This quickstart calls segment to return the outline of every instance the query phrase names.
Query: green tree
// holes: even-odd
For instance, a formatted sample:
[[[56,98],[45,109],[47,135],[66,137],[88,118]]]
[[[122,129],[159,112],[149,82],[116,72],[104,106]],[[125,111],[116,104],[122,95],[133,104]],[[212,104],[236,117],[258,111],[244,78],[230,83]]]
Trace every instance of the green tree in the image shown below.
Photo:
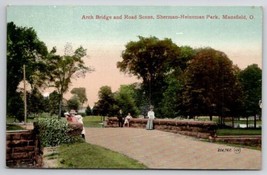
[[[91,116],[92,115],[92,111],[89,105],[86,107],[86,108],[85,112],[87,116]]]
[[[92,115],[98,116],[99,115],[100,115],[98,106],[97,105],[97,101],[94,106],[92,108]]]
[[[31,91],[32,92],[27,94],[27,107],[28,113],[32,113],[34,114],[44,112],[46,112],[45,106],[46,108],[45,100],[44,96],[41,93],[37,88],[35,88]]]
[[[68,109],[69,110],[73,109],[77,111],[79,109],[80,105],[79,97],[75,95],[67,101],[67,105]]]
[[[115,100],[118,106],[122,111],[125,116],[129,113],[131,113],[132,116],[136,116],[139,112],[138,108],[137,108],[136,93],[136,89],[135,84],[130,84],[132,85],[121,85],[119,89],[115,94]]]
[[[50,54],[48,62],[50,73],[50,86],[54,87],[56,88],[59,95],[59,116],[61,115],[63,94],[68,91],[69,86],[71,83],[72,78],[75,78],[84,77],[87,72],[92,71],[92,69],[86,66],[85,66],[83,58],[86,56],[86,50],[82,47],[80,47],[73,52],[72,50],[72,46],[70,44],[66,44],[64,56],[62,56],[56,55],[56,48],[53,48]]]
[[[256,114],[260,114],[261,108],[260,110],[259,103],[259,102],[262,98],[262,70],[255,64],[251,64],[253,65],[250,65],[246,68],[240,72],[239,77],[239,81],[240,79],[242,89],[244,94],[244,104],[243,115],[247,117],[248,116],[255,116]]]
[[[196,55],[196,51],[190,47],[188,46],[181,46],[180,49],[179,59],[175,59],[170,62],[171,71],[167,73],[164,80],[166,84],[166,89],[163,93],[163,98],[160,105],[161,113],[162,117],[174,118],[185,114],[184,109],[183,103],[182,94],[184,90],[184,72],[186,69],[191,59]]]
[[[142,85],[149,103],[154,105],[156,110],[161,100],[163,92],[164,92],[165,88],[164,78],[165,74],[171,70],[170,62],[179,58],[179,47],[173,43],[171,39],[165,39],[161,40],[155,37],[149,37],[147,38],[139,36],[139,41],[131,41],[126,44],[126,49],[123,51],[122,56],[123,60],[117,63],[117,67],[121,70],[120,71],[134,75],[143,80]]]
[[[167,88],[164,92],[163,94],[163,98],[161,102],[161,109],[162,117],[173,118],[180,116],[182,113],[183,115],[182,107],[183,109],[182,102],[182,98],[183,86],[184,84],[181,79],[180,79],[176,76],[172,74],[168,76],[165,80],[167,84]]]
[[[222,52],[215,50],[211,48],[204,48],[198,50],[196,55],[191,61],[185,73],[185,89],[183,93],[183,102],[186,108],[187,115],[193,116],[198,115],[205,115],[209,116],[212,121],[212,115],[217,115],[221,116],[232,115],[236,109],[233,109],[233,106],[237,106],[239,103],[241,89],[239,88],[236,74],[235,73],[235,68],[229,58]]]
[[[44,42],[40,41],[34,29],[33,28],[21,27],[16,26],[13,22],[7,23],[7,87],[7,115],[16,116],[20,120],[22,120],[23,116],[20,111],[23,110],[23,105],[17,105],[20,94],[16,92],[17,87],[23,78],[23,65],[26,65],[26,77],[27,81],[31,84],[32,88],[39,87],[43,85],[47,76],[47,72],[45,60],[48,53],[47,48]],[[14,106],[18,107],[15,111]]]
[[[58,103],[60,99],[60,96],[57,91],[53,91],[52,94],[51,92],[48,98],[48,101],[49,111],[51,115],[56,114],[60,113],[59,112]]]
[[[73,95],[77,95],[77,97],[78,97],[81,104],[82,105],[86,102],[88,101],[86,93],[86,89],[83,87],[79,87],[77,88],[73,88],[71,91],[71,92]]]
[[[96,104],[95,103],[94,110],[97,109],[98,114],[102,115],[103,116],[111,116],[116,114],[119,109],[117,105],[115,100],[114,95],[112,92],[111,87],[107,86],[102,86],[99,91],[98,94],[99,99],[97,103]]]

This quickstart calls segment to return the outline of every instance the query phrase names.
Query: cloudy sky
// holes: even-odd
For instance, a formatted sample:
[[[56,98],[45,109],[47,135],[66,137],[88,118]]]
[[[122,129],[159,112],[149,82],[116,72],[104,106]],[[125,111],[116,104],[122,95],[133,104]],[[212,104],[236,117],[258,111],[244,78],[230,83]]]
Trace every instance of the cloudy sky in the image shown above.
[[[161,39],[166,38],[171,38],[173,42],[180,46],[188,45],[194,48],[205,47],[210,47],[225,52],[232,61],[243,70],[247,65],[255,63],[262,67],[262,9],[258,7],[181,7],[169,6],[165,7],[149,6],[88,6],[9,6],[7,9],[7,22],[13,21],[17,26],[33,27],[37,34],[40,40],[44,41],[50,50],[55,45],[60,53],[63,53],[64,47],[67,43],[71,43],[75,49],[80,45],[87,49],[88,57],[84,59],[87,65],[93,67],[95,71],[86,75],[84,79],[73,80],[72,87],[86,87],[89,103],[91,107],[97,100],[97,93],[100,87],[104,85],[110,85],[113,91],[117,90],[121,84],[127,84],[138,81],[135,77],[131,77],[120,72],[116,67],[117,61],[122,61],[121,53],[124,49],[125,44],[130,41],[136,41],[139,35],[144,37],[155,36]],[[122,19],[96,19],[96,15],[103,16],[122,16]],[[178,19],[157,19],[157,15],[168,16],[177,16],[181,18]],[[185,19],[180,16],[194,17],[203,15],[204,19]],[[139,15],[146,16],[153,16],[154,19],[138,19]],[[242,19],[223,19],[225,15],[237,17]],[[125,15],[133,16],[137,15],[137,19],[124,19]],[[93,19],[83,19],[84,16],[93,16]],[[66,93],[66,98],[70,97],[70,93]],[[212,20],[209,16],[213,16]]]

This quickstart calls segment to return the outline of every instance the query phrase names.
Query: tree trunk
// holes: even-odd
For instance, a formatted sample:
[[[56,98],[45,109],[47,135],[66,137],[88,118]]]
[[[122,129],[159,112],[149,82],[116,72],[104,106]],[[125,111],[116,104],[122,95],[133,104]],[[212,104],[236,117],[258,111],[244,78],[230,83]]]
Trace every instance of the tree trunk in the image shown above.
[[[246,126],[248,129],[248,115],[246,118]]]
[[[232,115],[232,128],[234,128],[234,117]]]
[[[59,106],[58,119],[62,118],[61,117],[62,105],[62,95],[60,95]]]

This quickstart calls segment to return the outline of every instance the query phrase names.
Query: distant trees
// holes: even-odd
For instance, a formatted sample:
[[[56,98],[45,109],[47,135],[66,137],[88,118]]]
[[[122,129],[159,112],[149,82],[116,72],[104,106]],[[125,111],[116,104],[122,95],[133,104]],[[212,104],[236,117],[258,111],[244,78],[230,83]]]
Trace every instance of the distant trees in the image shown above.
[[[85,114],[88,116],[92,115],[92,110],[90,106],[89,105],[86,107]]]
[[[74,96],[70,98],[67,102],[67,106],[68,110],[69,110],[73,109],[77,111],[78,110],[80,106],[80,102],[78,97],[76,96]]]
[[[76,87],[78,88],[74,88],[70,91],[71,93],[72,94],[76,96],[77,96],[78,99],[82,106],[85,102],[86,102],[88,101],[86,93],[86,89],[83,87]]]
[[[114,116],[118,115],[120,109],[122,112],[122,114],[126,116],[130,112],[132,116],[136,116],[140,113],[138,108],[137,101],[137,97],[138,93],[136,93],[137,91],[137,84],[132,84],[130,85],[121,85],[121,86],[118,91],[114,92],[112,92],[111,87],[107,86],[102,86],[99,91],[98,93],[99,97],[99,99],[95,104],[93,108],[93,115]]]
[[[116,93],[115,91],[114,97],[117,104],[119,110],[122,110],[122,114],[126,116],[129,113],[131,113],[132,116],[137,116],[135,115],[139,114],[139,109],[137,108],[136,93],[136,84],[132,84],[130,85],[121,85],[118,91]]]
[[[97,113],[100,115],[107,116],[111,116],[115,114],[118,109],[118,107],[115,101],[114,94],[112,92],[111,87],[107,86],[102,86],[99,91],[98,94],[99,99],[97,103],[96,103],[94,107],[94,112],[97,108]]]

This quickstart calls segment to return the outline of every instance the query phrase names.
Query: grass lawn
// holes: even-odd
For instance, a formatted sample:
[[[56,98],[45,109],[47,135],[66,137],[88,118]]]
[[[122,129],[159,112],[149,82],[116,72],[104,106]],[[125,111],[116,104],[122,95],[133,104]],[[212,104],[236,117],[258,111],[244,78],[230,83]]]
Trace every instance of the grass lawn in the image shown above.
[[[14,130],[24,130],[24,128],[18,125],[14,124],[8,124],[7,123],[6,128],[7,131]]]
[[[262,132],[261,131],[263,130],[259,129],[247,129],[243,128],[245,129],[219,129],[217,130],[217,134],[218,136],[233,135],[261,135]]]
[[[83,117],[83,122],[85,127],[89,127],[100,128],[102,127],[102,123],[103,117],[99,116],[85,116],[87,117]]]
[[[74,143],[76,144],[66,145],[61,145],[59,149],[59,168],[99,168],[110,169],[117,168],[142,169],[146,169],[147,167],[133,159],[129,158],[126,156],[98,146],[89,144],[87,143]]]

